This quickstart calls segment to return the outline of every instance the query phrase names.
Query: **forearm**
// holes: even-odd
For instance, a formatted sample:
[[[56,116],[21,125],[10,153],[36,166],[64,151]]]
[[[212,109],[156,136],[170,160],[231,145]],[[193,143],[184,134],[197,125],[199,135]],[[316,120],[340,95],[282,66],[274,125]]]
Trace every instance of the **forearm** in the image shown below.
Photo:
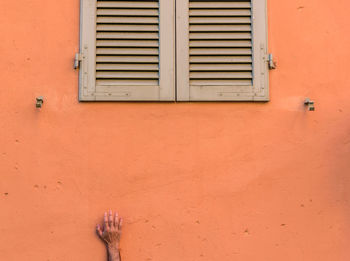
[[[121,261],[119,248],[115,247],[110,247],[106,248],[108,249],[108,261]]]

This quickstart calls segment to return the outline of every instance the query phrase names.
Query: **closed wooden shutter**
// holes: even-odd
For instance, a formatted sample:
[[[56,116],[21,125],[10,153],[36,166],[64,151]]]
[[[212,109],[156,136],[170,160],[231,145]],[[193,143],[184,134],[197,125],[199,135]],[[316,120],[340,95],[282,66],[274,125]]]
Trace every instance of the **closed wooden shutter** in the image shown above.
[[[108,0],[82,0],[82,28],[81,51],[83,58],[81,65],[80,100],[133,101],[170,101],[175,99],[175,57],[174,0],[169,0],[114,1]]]
[[[245,101],[268,101],[268,76],[266,30],[266,5],[265,0],[253,0],[249,1],[235,0],[206,1],[192,0],[177,0],[177,38],[178,54],[177,59],[178,65],[177,69],[178,84],[177,99],[181,101]]]

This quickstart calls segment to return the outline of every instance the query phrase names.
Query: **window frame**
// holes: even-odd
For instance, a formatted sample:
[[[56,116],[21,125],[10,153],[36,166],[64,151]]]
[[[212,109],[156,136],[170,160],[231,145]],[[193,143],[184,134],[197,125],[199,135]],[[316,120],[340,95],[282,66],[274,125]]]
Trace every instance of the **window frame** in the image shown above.
[[[106,87],[96,86],[96,20],[97,0],[81,0],[80,31],[80,61],[79,84],[79,101],[198,101],[269,101],[269,80],[267,26],[267,0],[251,0],[252,6],[253,80],[253,84],[247,91],[247,86],[190,86],[189,81],[190,66],[189,59],[189,0],[159,0],[159,29],[160,33],[159,42],[159,82],[159,86],[126,86]]]

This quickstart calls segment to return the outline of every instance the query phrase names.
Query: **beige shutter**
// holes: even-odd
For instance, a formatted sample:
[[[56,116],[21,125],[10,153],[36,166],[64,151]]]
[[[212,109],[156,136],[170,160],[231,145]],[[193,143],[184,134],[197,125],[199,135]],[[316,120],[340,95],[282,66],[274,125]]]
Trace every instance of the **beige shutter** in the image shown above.
[[[80,69],[80,101],[168,101],[175,100],[175,28],[174,18],[175,6],[174,0],[113,1],[109,0],[81,0],[81,23],[81,55],[82,59]]]
[[[235,0],[210,1],[188,0],[177,0],[177,45],[178,49],[177,56],[177,100],[182,101],[265,101],[269,100],[268,82],[266,8],[266,0],[253,0],[249,1]]]

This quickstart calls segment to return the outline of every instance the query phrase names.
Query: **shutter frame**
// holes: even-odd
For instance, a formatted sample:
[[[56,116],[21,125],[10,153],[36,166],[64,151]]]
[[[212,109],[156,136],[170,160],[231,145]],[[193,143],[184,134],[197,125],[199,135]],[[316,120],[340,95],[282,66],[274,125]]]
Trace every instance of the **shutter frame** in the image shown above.
[[[106,85],[98,85],[96,79],[96,48],[97,36],[96,32],[97,28],[97,0],[81,0],[81,27],[80,44],[81,62],[79,76],[79,101],[175,101],[175,0],[159,0],[159,77],[159,84],[149,85],[142,84],[143,80],[134,81],[138,84],[131,85],[133,80],[127,80],[129,85],[116,84],[112,81]],[[120,70],[120,64],[117,68],[118,75],[122,75],[123,70]],[[109,77],[108,73],[104,72],[98,75],[104,77]],[[132,1],[117,1],[120,2],[130,2],[132,5]],[[124,81],[118,79],[118,83]],[[106,66],[101,67],[106,69]]]
[[[81,0],[81,5],[80,44],[80,49],[81,59],[79,79],[79,101],[92,101],[96,100],[95,95],[96,88],[95,84],[96,80],[95,75],[95,63],[96,29],[95,31],[96,23],[96,0]]]
[[[177,100],[180,101],[269,101],[269,87],[267,55],[267,13],[266,0],[251,0],[251,8],[252,42],[253,46],[252,51],[252,62],[253,70],[252,83],[249,87],[242,85],[243,86],[225,85],[221,86],[209,85],[205,79],[198,81],[197,85],[191,85],[190,78],[190,42],[190,10],[190,0],[177,0],[176,13],[177,11],[177,48],[179,48],[177,54]],[[211,3],[203,1],[203,3]],[[242,4],[240,1],[236,3]],[[229,82],[225,80],[225,84]],[[197,6],[199,4],[195,2]]]
[[[268,40],[267,7],[267,0],[252,0],[252,7],[253,37],[253,60],[254,75],[253,82],[253,95],[254,93],[253,100],[256,101],[269,101],[270,98],[269,93],[269,78],[268,55]]]

